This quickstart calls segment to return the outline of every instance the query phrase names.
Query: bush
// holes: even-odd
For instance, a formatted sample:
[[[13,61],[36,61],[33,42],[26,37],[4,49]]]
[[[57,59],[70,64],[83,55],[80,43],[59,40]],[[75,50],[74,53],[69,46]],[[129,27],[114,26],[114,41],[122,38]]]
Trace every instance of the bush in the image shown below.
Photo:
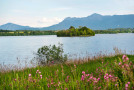
[[[44,46],[38,49],[37,54],[38,59],[37,57],[38,63],[40,65],[44,65],[48,64],[52,63],[50,64],[59,63],[64,63],[67,59],[67,55],[66,54],[62,54],[64,53],[63,48],[63,44],[60,44],[59,42],[58,46],[52,45],[54,46],[48,45],[50,46]]]

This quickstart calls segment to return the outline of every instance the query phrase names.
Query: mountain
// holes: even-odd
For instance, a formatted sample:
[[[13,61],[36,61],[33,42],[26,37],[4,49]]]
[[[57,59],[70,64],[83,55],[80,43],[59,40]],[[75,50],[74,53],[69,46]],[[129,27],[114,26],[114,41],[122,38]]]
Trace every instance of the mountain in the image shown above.
[[[0,26],[0,29],[7,30],[60,30],[67,29],[71,26],[77,27],[82,26],[87,26],[87,27],[92,29],[95,30],[103,30],[111,28],[134,28],[134,14],[124,15],[101,15],[96,13],[89,16],[80,18],[73,17],[69,17],[65,18],[62,22],[59,23],[48,27],[36,28],[31,27],[27,26],[23,26],[11,23],[8,23]]]
[[[73,18],[69,17],[64,19],[63,21],[58,24],[48,27],[42,28],[44,30],[58,30],[67,29],[71,26],[77,27],[82,26],[87,26],[87,27],[92,29],[95,30],[102,30],[112,28],[134,28],[134,14],[126,15],[114,15],[112,16],[108,15],[102,16],[104,15],[96,14],[96,13],[89,16],[81,18],[75,18],[75,17]]]
[[[1,24],[0,29],[7,30],[40,30],[37,28],[35,28],[27,26],[23,26],[11,23],[7,23],[7,24],[2,25]]]

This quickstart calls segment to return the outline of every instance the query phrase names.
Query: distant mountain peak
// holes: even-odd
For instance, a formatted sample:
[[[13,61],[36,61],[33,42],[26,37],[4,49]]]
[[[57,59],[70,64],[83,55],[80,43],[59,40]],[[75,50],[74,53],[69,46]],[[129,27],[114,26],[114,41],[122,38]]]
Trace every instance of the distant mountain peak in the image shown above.
[[[94,17],[103,16],[101,14],[95,13],[93,14],[91,14],[90,17]]]

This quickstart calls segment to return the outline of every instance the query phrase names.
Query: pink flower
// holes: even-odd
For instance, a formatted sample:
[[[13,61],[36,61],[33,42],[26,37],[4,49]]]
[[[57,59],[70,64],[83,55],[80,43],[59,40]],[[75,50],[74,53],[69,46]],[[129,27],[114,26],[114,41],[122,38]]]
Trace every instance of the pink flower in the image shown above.
[[[50,87],[49,83],[48,85],[47,83],[48,89]]]
[[[117,84],[114,85],[117,86]]]
[[[126,56],[126,60],[129,60],[128,56],[127,58]]]
[[[68,90],[68,88],[65,88],[65,90]]]
[[[16,81],[16,79],[13,80]]]
[[[31,74],[29,74],[29,77],[31,77]]]
[[[51,62],[54,63],[54,61]]]
[[[119,62],[119,65],[121,65],[121,62]]]
[[[84,76],[82,74],[81,80],[84,81]]]
[[[105,75],[108,76],[108,74]]]
[[[95,76],[93,79],[94,80],[96,80]]]
[[[42,77],[42,75],[39,76]]]
[[[82,74],[85,75],[85,71],[82,71]]]
[[[124,55],[123,54],[122,59],[125,59],[126,57],[126,55]]]
[[[98,89],[102,88],[100,87],[102,86],[98,87]]]
[[[104,79],[106,79],[106,76],[104,76]]]
[[[101,79],[99,78],[96,80],[99,81]]]
[[[92,76],[88,79],[92,79],[93,77]]]
[[[127,83],[130,84],[130,82]]]
[[[109,75],[109,77],[112,77],[112,75]]]
[[[126,63],[126,67],[129,67],[128,63],[127,65]]]
[[[38,73],[41,74],[41,72]]]
[[[128,86],[128,84],[125,84],[126,89]]]
[[[102,63],[103,65],[103,62]]]
[[[86,74],[86,77],[90,76],[88,75],[90,74]]]

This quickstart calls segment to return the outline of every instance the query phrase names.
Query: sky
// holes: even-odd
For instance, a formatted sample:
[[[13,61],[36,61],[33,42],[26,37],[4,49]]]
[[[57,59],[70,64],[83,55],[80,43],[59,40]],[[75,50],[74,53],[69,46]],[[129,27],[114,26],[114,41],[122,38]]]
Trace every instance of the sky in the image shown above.
[[[13,23],[26,26],[37,27],[45,27],[57,24],[63,20],[67,17],[86,17],[94,13],[97,13],[103,15],[117,15],[130,14],[134,14],[134,0],[0,0],[0,25],[8,23]]]

